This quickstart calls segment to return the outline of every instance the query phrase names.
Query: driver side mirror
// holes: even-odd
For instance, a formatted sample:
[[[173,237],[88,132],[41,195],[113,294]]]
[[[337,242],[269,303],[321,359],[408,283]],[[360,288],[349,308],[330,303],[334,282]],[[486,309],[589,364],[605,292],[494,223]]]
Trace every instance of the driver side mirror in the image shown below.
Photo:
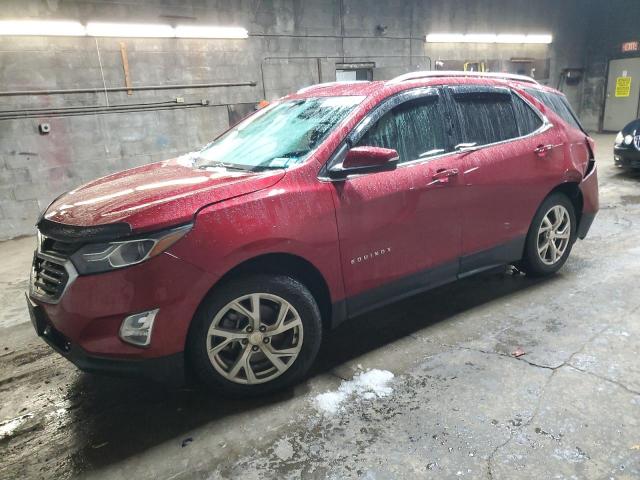
[[[399,159],[399,153],[394,149],[370,146],[358,146],[350,149],[346,154],[342,163],[335,165],[329,169],[329,175],[333,178],[345,178],[349,175],[356,174],[372,173],[395,170]]]

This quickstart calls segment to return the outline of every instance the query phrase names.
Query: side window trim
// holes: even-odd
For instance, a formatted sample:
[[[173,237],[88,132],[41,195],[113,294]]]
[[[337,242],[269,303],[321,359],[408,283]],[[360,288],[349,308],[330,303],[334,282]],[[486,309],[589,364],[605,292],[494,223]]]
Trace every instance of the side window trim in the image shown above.
[[[454,98],[458,96],[475,95],[482,94],[495,95],[509,97],[511,92],[509,88],[485,85],[456,85],[447,87]]]
[[[459,120],[457,112],[453,103],[454,99],[451,90],[452,86],[443,85],[436,87],[420,87],[396,94],[386,99],[365,116],[346,136],[344,140],[338,145],[328,160],[321,169],[318,175],[319,180],[334,182],[327,176],[327,170],[336,163],[340,162],[349,148],[362,138],[366,132],[368,126],[372,125],[391,109],[407,101],[430,96],[436,96],[440,98],[439,107],[442,112],[447,144],[445,152],[441,154],[405,162],[397,166],[400,168],[458,153],[452,148],[461,141]],[[508,91],[510,95],[516,95],[528,105],[542,121],[541,127],[531,133],[513,138],[480,146],[481,149],[498,145],[533,136],[543,133],[553,127],[547,116],[542,113],[535,105],[513,88],[501,87],[494,88],[503,88]],[[477,86],[487,88],[493,88],[487,86]],[[366,120],[375,117],[375,120]]]

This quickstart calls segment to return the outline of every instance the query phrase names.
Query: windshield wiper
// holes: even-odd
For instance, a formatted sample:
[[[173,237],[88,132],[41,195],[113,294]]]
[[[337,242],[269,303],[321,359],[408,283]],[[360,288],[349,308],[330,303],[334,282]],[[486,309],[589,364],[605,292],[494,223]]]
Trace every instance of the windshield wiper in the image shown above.
[[[199,167],[204,169],[209,168],[217,168],[221,167],[226,169],[242,171],[249,171],[250,169],[235,164],[231,164],[218,161],[214,162],[208,163]]]
[[[282,154],[280,154],[276,157],[274,158],[292,158],[301,157],[309,153],[309,150],[296,150],[298,151],[293,151]]]

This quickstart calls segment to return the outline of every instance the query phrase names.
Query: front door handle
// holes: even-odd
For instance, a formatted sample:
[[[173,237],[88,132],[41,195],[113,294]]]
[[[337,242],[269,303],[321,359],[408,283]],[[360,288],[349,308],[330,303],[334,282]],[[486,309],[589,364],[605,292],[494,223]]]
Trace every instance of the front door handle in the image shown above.
[[[547,145],[541,145],[537,146],[534,150],[534,152],[537,156],[542,158],[546,156],[548,152],[552,150],[555,146],[556,145],[549,144]]]
[[[431,178],[439,183],[448,183],[450,178],[458,175],[460,171],[456,168],[449,169],[441,169],[437,170],[435,174]]]

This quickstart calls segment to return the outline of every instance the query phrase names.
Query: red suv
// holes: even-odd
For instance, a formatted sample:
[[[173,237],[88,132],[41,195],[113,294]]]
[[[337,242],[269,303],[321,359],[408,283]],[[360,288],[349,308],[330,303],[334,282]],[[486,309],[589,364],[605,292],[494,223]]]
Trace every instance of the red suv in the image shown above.
[[[266,393],[294,383],[306,373],[318,351],[324,330],[379,306],[496,266],[515,263],[529,275],[549,275],[562,268],[576,239],[585,237],[598,209],[598,192],[593,140],[581,128],[562,94],[527,77],[418,71],[387,81],[322,84],[309,87],[260,109],[197,152],[101,178],[58,197],[40,219],[28,303],[36,331],[55,349],[85,371],[121,374],[140,374],[157,379],[182,378],[185,371],[193,372],[203,382],[223,392],[237,395]]]

